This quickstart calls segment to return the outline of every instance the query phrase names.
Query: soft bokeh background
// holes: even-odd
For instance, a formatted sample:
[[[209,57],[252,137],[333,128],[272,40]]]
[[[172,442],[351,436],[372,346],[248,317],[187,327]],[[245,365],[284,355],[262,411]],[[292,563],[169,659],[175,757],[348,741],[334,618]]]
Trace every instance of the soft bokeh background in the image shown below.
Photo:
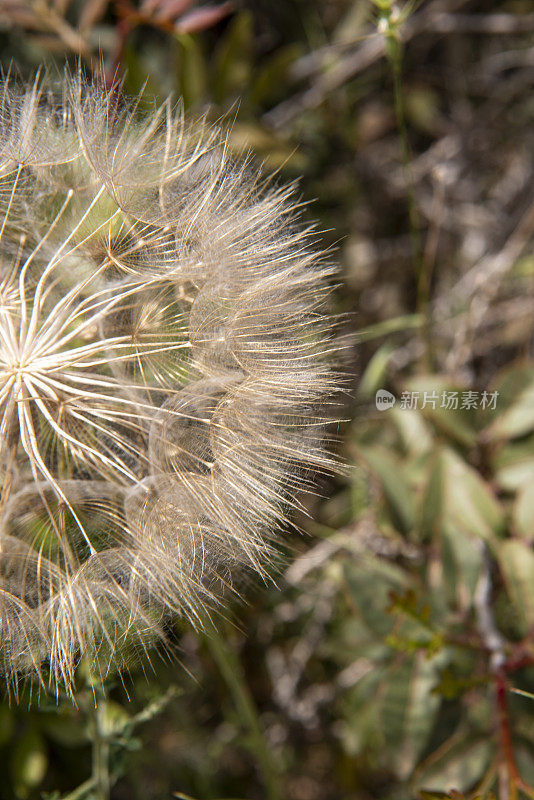
[[[340,449],[349,466],[346,477],[322,483],[320,499],[305,499],[310,514],[297,520],[304,533],[287,532],[287,564],[274,585],[242,585],[244,604],[232,607],[210,637],[176,630],[180,664],[155,656],[152,665],[109,683],[110,700],[97,712],[81,675],[77,707],[43,697],[29,709],[29,691],[0,707],[1,799],[93,798],[91,740],[96,725],[110,757],[113,800],[151,800],[187,796],[201,800],[417,800],[534,798],[534,489],[534,6],[529,0],[427,0],[394,4],[386,0],[241,0],[208,4],[182,0],[0,0],[1,64],[29,76],[42,64],[82,63],[90,73],[102,61],[109,84],[123,75],[127,92],[150,98],[183,97],[187,112],[224,120],[234,149],[246,147],[284,182],[300,177],[299,190],[341,266],[341,285],[335,295],[336,310],[343,314],[346,368],[353,378],[341,412]],[[398,399],[393,409],[377,411],[374,394],[385,388]],[[402,392],[417,393],[418,408],[403,408]]]

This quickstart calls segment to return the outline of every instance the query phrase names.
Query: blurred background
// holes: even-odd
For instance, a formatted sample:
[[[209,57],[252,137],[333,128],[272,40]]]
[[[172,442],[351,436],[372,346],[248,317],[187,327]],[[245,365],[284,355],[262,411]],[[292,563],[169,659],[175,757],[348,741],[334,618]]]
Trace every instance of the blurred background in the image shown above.
[[[352,378],[342,407],[338,449],[349,466],[345,476],[320,483],[320,498],[304,498],[308,512],[286,536],[286,562],[273,584],[241,586],[244,603],[234,605],[209,637],[177,628],[178,662],[156,656],[145,669],[110,681],[109,699],[95,715],[92,695],[81,686],[77,705],[44,697],[29,707],[30,690],[0,706],[1,799],[94,800],[94,725],[110,759],[113,800],[154,800],[185,797],[201,800],[515,800],[534,797],[534,409],[534,6],[531,0],[238,0],[223,2],[173,0],[0,0],[0,63],[29,77],[42,65],[82,64],[89,73],[103,68],[109,87],[122,77],[126,92],[151,101],[182,97],[187,113],[223,121],[236,152],[246,148],[283,182],[297,179],[308,217],[317,219],[322,241],[342,267],[333,306],[342,315],[346,367]]]

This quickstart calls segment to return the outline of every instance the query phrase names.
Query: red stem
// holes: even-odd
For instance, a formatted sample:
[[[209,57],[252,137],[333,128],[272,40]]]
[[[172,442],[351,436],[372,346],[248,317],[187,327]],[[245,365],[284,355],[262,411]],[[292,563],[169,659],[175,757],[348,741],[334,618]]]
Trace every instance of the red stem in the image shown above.
[[[509,718],[508,707],[506,675],[504,669],[499,669],[495,674],[496,697],[497,703],[499,729],[503,760],[507,767],[510,784],[520,785],[522,783],[520,778],[515,760]]]

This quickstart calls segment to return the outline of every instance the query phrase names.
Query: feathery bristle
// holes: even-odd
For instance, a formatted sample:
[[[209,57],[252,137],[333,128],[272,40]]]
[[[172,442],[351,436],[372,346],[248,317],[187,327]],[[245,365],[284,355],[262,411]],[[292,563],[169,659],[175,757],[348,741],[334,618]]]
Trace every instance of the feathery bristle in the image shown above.
[[[325,448],[325,405],[337,382],[332,366],[332,322],[324,306],[333,270],[314,249],[311,231],[298,223],[299,207],[290,189],[265,186],[247,161],[235,163],[219,130],[198,121],[190,123],[167,102],[147,116],[79,76],[66,78],[62,97],[56,101],[39,80],[27,88],[4,81],[0,114],[0,479],[0,609],[3,668],[14,689],[21,674],[71,688],[76,667],[82,655],[103,679],[113,664],[123,667],[132,653],[144,653],[162,634],[168,614],[178,614],[201,626],[204,611],[221,602],[221,591],[243,567],[262,573],[276,534],[303,489],[310,489],[312,471],[333,469],[335,462]]]

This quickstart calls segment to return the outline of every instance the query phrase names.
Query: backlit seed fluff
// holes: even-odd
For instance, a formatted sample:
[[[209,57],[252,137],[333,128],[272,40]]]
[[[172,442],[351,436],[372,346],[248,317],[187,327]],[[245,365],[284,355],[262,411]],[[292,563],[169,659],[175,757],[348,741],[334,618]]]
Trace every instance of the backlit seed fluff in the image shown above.
[[[37,82],[26,87],[4,80],[0,116],[0,629],[3,671],[14,689],[21,675],[38,676],[42,683],[72,687],[74,672],[82,657],[102,679],[112,664],[119,668],[161,636],[169,618],[177,614],[200,626],[204,610],[215,605],[238,571],[261,571],[288,513],[316,470],[329,470],[333,463],[325,448],[325,408],[337,381],[331,366],[332,322],[324,306],[333,270],[313,248],[313,235],[300,222],[291,189],[267,186],[249,164],[233,160],[220,130],[194,120],[190,125],[169,103],[145,113],[79,76],[65,78],[60,96]]]

